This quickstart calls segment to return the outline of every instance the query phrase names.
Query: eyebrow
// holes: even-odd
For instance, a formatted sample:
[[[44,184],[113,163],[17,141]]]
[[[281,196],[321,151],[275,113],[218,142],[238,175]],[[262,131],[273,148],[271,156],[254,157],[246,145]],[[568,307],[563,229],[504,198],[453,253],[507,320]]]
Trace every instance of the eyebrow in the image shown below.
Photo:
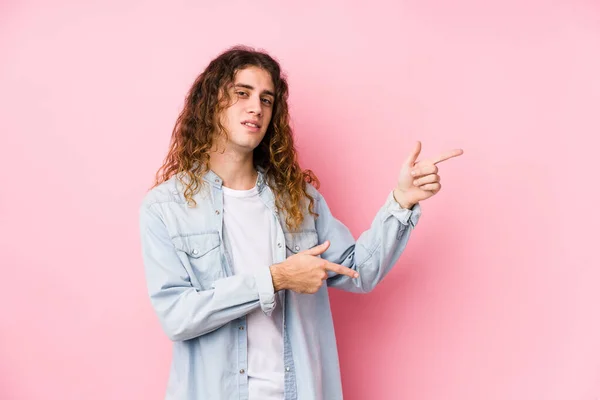
[[[251,90],[255,90],[256,89],[252,86],[247,84],[239,83],[234,85],[235,87],[239,87],[244,88]],[[265,90],[261,93],[265,94],[275,97],[274,93],[272,91],[268,90]]]

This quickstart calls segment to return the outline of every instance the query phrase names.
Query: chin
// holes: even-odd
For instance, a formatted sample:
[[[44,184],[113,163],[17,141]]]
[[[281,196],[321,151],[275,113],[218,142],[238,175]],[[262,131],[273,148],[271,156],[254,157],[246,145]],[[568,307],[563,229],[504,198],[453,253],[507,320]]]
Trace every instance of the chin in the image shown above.
[[[264,135],[261,135],[259,139],[258,133],[253,135],[245,135],[242,137],[238,137],[237,140],[231,140],[232,143],[235,143],[236,146],[241,147],[250,148],[248,147],[254,148],[258,146],[264,137]]]
[[[248,140],[250,141],[242,141],[230,142],[231,147],[236,149],[242,152],[252,152],[261,143],[253,140]]]

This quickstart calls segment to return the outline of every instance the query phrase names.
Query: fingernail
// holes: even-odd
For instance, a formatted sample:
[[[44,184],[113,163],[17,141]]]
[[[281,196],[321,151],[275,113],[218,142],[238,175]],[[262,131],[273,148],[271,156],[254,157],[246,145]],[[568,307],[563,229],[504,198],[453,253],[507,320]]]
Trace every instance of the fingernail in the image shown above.
[[[355,273],[354,276],[354,278],[358,278],[359,274],[357,273]]]

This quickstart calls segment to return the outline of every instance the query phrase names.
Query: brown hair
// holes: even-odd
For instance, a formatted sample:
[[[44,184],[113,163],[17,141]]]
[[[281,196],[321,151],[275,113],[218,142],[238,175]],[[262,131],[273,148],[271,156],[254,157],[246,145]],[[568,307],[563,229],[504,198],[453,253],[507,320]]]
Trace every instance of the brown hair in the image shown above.
[[[254,164],[263,168],[268,182],[274,193],[276,208],[285,211],[287,227],[291,230],[297,229],[303,220],[302,201],[305,197],[309,201],[308,210],[311,215],[318,216],[314,211],[314,199],[307,191],[307,182],[319,188],[319,181],[311,170],[302,170],[299,165],[289,120],[288,105],[288,85],[278,62],[266,53],[244,46],[236,46],[229,49],[210,62],[207,68],[198,76],[187,94],[184,107],[177,120],[173,130],[169,150],[163,164],[157,172],[154,187],[169,179],[176,174],[184,174],[184,195],[189,204],[197,205],[192,198],[200,189],[202,178],[209,168],[209,152],[216,134],[228,135],[217,116],[229,106],[231,100],[227,88],[233,81],[237,71],[252,66],[258,67],[270,73],[275,89],[275,96],[272,117],[264,138],[254,151]]]

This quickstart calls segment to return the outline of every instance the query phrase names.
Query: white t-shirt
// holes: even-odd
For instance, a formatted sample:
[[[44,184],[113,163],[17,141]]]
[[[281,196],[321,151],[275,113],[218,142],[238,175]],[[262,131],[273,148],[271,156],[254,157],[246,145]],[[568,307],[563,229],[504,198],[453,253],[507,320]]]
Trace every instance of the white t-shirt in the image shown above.
[[[272,214],[259,197],[257,187],[247,190],[234,190],[223,186],[224,200],[224,237],[231,252],[234,274],[252,274],[255,269],[268,268],[273,262],[272,236],[276,234],[276,221]],[[248,363],[249,400],[282,400],[284,393],[283,331],[282,308],[279,297],[276,296],[277,305],[270,316],[266,316],[260,308],[247,315]]]

